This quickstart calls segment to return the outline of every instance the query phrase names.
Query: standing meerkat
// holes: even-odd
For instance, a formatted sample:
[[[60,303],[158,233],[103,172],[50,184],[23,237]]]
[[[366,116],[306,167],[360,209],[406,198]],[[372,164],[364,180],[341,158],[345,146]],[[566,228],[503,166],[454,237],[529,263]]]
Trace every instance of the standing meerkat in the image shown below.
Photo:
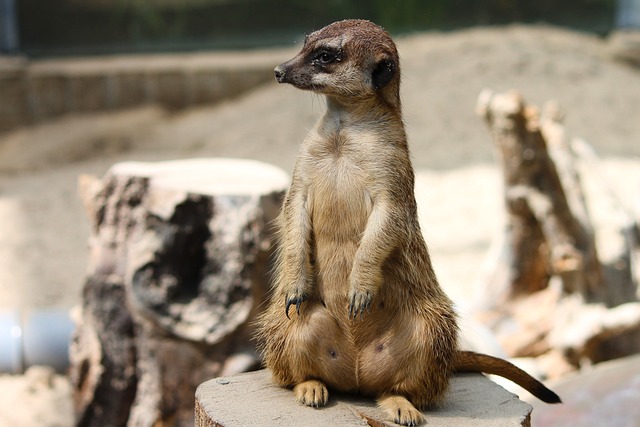
[[[307,36],[300,54],[275,68],[276,81],[325,95],[328,108],[303,142],[278,222],[277,261],[270,304],[259,320],[258,338],[265,362],[279,385],[293,388],[295,398],[303,404],[316,407],[327,404],[328,389],[374,396],[382,409],[397,423],[412,426],[423,422],[421,411],[442,401],[454,371],[492,372],[515,381],[546,402],[560,401],[556,395],[534,379],[504,360],[458,350],[458,328],[453,304],[438,284],[417,218],[413,173],[401,111],[399,57],[393,40],[382,28],[365,20],[347,20],[331,24]]]

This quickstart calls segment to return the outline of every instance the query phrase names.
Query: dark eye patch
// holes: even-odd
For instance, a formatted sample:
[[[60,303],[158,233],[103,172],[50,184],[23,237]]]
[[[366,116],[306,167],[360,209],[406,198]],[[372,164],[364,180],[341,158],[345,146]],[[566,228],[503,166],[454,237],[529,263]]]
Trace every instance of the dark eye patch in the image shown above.
[[[312,65],[324,66],[341,60],[341,50],[337,50],[322,48],[317,50],[312,54],[311,61]]]

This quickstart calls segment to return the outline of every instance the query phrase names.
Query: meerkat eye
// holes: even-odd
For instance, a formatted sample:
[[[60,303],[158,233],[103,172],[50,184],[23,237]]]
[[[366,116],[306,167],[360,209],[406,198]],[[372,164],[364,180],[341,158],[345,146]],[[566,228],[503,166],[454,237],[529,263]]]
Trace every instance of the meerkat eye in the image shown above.
[[[325,50],[319,50],[315,55],[312,60],[313,65],[326,65],[339,60],[339,54],[336,52]]]
[[[333,62],[334,58],[335,60],[335,55],[332,54],[327,52],[323,52],[318,56],[318,60],[321,62],[326,63]]]

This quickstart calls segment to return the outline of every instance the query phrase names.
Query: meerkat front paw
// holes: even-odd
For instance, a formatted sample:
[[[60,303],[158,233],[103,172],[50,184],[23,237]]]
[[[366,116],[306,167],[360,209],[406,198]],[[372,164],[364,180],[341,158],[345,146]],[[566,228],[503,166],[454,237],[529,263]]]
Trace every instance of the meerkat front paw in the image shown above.
[[[322,382],[315,380],[310,380],[297,384],[293,389],[296,400],[300,403],[308,406],[315,407],[324,406],[328,400],[328,391],[326,387]]]
[[[382,272],[375,268],[370,267],[364,268],[356,266],[355,264],[350,276],[350,284],[348,296],[349,306],[349,317],[354,320],[360,315],[361,319],[365,311],[370,311],[373,300],[382,283]]]
[[[292,305],[295,305],[296,313],[298,316],[300,313],[300,308],[302,303],[308,299],[311,291],[311,287],[306,278],[305,275],[301,275],[295,276],[291,274],[285,274],[283,282],[284,285],[281,290],[285,297],[285,314],[288,319],[291,319],[289,311]]]
[[[372,292],[365,290],[361,290],[351,289],[348,298],[350,302],[349,309],[349,318],[355,320],[359,316],[362,318],[364,311],[369,311],[370,309],[373,298]]]
[[[404,396],[387,396],[382,398],[378,399],[378,405],[393,419],[395,423],[412,427],[420,425],[424,420],[422,413],[415,408]]]
[[[285,310],[286,317],[290,319],[289,312],[290,306],[295,304],[296,310],[296,314],[299,315],[300,313],[300,307],[301,303],[307,299],[305,293],[297,293],[291,294],[286,294],[285,301],[286,305]]]

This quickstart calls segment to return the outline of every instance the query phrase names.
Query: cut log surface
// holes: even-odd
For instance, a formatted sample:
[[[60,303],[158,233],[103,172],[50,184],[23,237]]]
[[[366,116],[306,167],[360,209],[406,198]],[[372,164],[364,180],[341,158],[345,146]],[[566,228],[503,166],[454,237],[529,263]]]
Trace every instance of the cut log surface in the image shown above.
[[[136,176],[150,178],[151,188],[166,189],[172,189],[177,191],[216,196],[231,195],[237,196],[266,195],[281,191],[288,183],[289,179],[287,174],[279,168],[260,162],[249,160],[227,159],[211,159],[206,158],[168,161],[154,163],[142,162],[124,162],[116,164],[111,168],[111,174],[123,176]]]
[[[78,425],[193,426],[194,391],[198,384],[211,377],[242,372],[257,366],[259,362],[252,340],[252,320],[263,305],[268,286],[269,258],[272,236],[270,224],[277,215],[289,181],[288,175],[276,167],[253,161],[222,159],[192,159],[153,163],[126,162],[114,165],[102,180],[85,176],[80,183],[80,191],[92,225],[88,274],[83,294],[83,310],[71,350],[71,375],[74,386]]]
[[[209,380],[199,386],[196,392],[196,427],[273,426],[300,426],[311,427],[342,426],[392,426],[397,425],[388,419],[371,398],[342,394],[331,394],[328,405],[322,408],[312,408],[296,403],[291,390],[278,387],[273,383],[269,370],[253,372]],[[434,427],[451,427],[482,426],[501,427],[530,425],[531,406],[479,374],[461,374],[453,378],[446,400],[441,407],[424,412],[427,426]]]

